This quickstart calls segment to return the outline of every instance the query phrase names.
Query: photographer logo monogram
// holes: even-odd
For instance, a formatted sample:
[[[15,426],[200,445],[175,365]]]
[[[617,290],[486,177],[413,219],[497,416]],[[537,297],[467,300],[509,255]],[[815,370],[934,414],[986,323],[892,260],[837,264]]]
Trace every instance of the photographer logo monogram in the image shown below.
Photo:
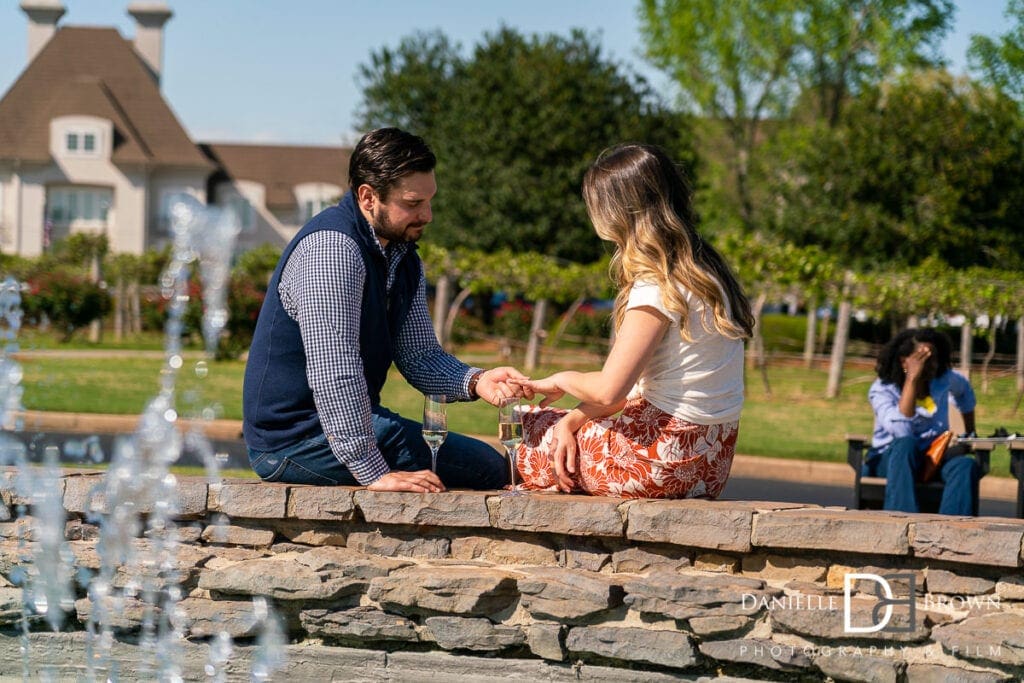
[[[913,632],[916,627],[916,607],[915,602],[916,578],[913,573],[888,574],[884,576],[871,573],[849,573],[844,576],[843,611],[843,628],[845,633],[871,633],[879,631],[896,632]],[[878,603],[871,609],[871,623],[865,626],[852,624],[852,614],[851,595],[855,590],[857,580],[870,581],[874,583],[874,592]],[[890,625],[894,606],[904,605],[908,607],[909,620],[907,626]],[[907,596],[902,598],[895,597],[890,579],[895,581],[906,580],[909,586]]]

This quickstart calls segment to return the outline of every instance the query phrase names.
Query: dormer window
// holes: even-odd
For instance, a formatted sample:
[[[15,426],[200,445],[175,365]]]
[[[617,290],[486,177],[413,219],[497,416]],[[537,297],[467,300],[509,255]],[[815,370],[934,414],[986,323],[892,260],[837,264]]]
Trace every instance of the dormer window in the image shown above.
[[[334,184],[315,182],[317,183],[302,183],[294,187],[297,212],[296,218],[299,225],[304,224],[320,212],[336,203],[343,193],[342,188]]]
[[[75,131],[68,131],[65,135],[65,146],[64,150],[68,155],[85,156],[96,156],[98,149],[98,140],[99,134],[95,131],[73,130]]]
[[[53,118],[50,123],[50,152],[54,158],[83,159],[93,160],[110,158],[114,136],[113,124],[109,120],[97,117],[76,115]]]
[[[303,202],[302,207],[302,211],[300,217],[300,222],[304,223],[308,221],[313,217],[335,203],[330,199],[314,199]]]

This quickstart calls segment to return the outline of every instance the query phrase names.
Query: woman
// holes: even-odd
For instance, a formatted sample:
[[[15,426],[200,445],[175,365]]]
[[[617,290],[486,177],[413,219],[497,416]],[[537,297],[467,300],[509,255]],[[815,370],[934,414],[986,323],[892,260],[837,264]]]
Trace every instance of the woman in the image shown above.
[[[743,398],[743,340],[751,335],[753,320],[748,300],[722,257],[698,234],[688,181],[663,150],[650,145],[628,144],[606,150],[584,175],[583,196],[598,237],[615,244],[611,273],[619,289],[614,308],[616,340],[600,372],[560,372],[543,379],[521,382],[528,399],[539,393],[545,398],[523,415],[524,437],[517,464],[525,487],[628,497],[717,497],[723,489],[731,467]],[[582,401],[570,411],[546,407],[567,393]]]
[[[887,477],[883,509],[910,512],[919,511],[914,488],[925,459],[925,453],[932,441],[949,428],[949,402],[951,397],[963,417],[967,433],[975,432],[975,395],[968,380],[951,368],[949,338],[930,327],[902,331],[883,347],[876,364],[877,378],[870,387],[868,397],[874,413],[874,427],[871,446],[864,467],[864,475]],[[975,458],[964,455],[951,457],[947,456],[940,464],[939,474],[945,485],[939,509],[940,514],[970,515],[977,514],[980,469]]]

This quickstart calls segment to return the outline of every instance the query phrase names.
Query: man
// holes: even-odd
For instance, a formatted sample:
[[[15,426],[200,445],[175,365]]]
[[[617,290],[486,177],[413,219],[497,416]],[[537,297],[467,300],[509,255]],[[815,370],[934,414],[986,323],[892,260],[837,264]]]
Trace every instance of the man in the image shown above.
[[[932,328],[904,330],[887,343],[880,353],[876,366],[878,377],[870,387],[868,395],[874,414],[874,431],[863,473],[868,476],[883,476],[887,478],[883,509],[917,513],[919,509],[915,494],[915,483],[924,464],[925,452],[934,439],[949,429],[949,403],[951,399],[962,414],[967,433],[975,432],[976,397],[968,380],[951,368],[951,345],[947,336]],[[937,474],[945,484],[939,510],[940,514],[977,515],[980,471],[977,461],[972,456],[947,453]]]
[[[499,489],[509,481],[506,462],[495,450],[483,442],[451,433],[438,454],[438,475],[429,470],[430,452],[421,435],[421,425],[380,406],[380,393],[392,361],[411,384],[425,394],[444,394],[451,400],[484,399],[496,405],[504,398],[522,393],[505,380],[524,377],[512,368],[502,367],[486,371],[466,365],[441,349],[435,337],[426,304],[424,271],[414,245],[431,219],[431,200],[435,194],[435,156],[421,138],[395,128],[382,128],[366,134],[355,147],[349,163],[350,190],[339,203],[312,218],[286,247],[270,281],[249,354],[244,381],[244,434],[253,470],[265,481],[331,485],[364,485],[373,490],[430,492],[453,488]]]

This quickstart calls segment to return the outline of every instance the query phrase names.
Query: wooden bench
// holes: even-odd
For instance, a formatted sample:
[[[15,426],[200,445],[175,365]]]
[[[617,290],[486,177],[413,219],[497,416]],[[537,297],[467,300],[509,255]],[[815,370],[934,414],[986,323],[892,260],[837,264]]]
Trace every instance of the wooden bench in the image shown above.
[[[862,475],[862,469],[870,444],[871,437],[863,435],[847,435],[847,461],[855,471],[854,494],[854,508],[859,509],[882,509],[885,495],[886,478],[882,477]],[[938,478],[926,483],[919,482],[915,484],[915,495],[921,512],[937,512],[939,507],[944,489],[944,483]],[[994,446],[984,440],[976,440],[971,445],[971,451],[981,467],[981,477],[989,473],[991,452]],[[1023,501],[1020,480],[1018,475],[1018,496],[1017,515],[1021,518]],[[1024,451],[1021,451],[1021,466],[1024,470]],[[975,509],[973,514],[977,515],[979,510]]]

